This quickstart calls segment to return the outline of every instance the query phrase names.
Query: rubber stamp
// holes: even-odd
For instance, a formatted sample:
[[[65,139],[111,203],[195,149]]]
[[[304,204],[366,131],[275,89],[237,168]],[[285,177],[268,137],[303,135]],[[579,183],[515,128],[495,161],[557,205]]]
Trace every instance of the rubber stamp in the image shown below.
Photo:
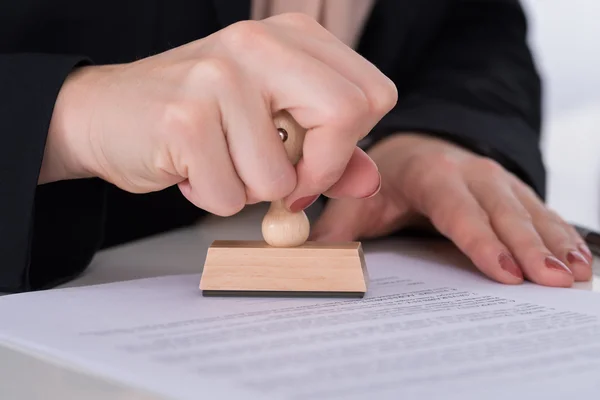
[[[310,222],[304,211],[293,213],[288,210],[281,201],[273,201],[263,219],[261,228],[263,240],[251,241],[215,240],[208,249],[199,288],[205,296],[318,296],[363,297],[367,290],[368,278],[361,242],[325,242],[307,241],[310,231]],[[294,165],[301,159],[304,139],[306,132],[287,112],[281,112],[274,117],[274,121],[289,158]]]

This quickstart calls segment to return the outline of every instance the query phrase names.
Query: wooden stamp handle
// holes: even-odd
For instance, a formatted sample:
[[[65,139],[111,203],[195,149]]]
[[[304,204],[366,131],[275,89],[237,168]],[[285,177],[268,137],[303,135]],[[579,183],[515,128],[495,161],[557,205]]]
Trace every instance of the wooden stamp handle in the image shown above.
[[[292,213],[286,209],[282,201],[278,200],[271,203],[268,211],[264,217],[262,223],[262,231],[263,239],[270,245],[276,247],[294,247],[299,246],[305,243],[309,235],[310,229],[310,223],[304,211]],[[302,150],[306,131],[293,118],[287,111],[281,111],[274,116],[274,122],[287,153],[288,158],[295,166],[302,157]]]
[[[299,125],[287,111],[281,111],[274,116],[274,123],[282,140],[290,161],[294,165],[296,165],[302,156],[303,145],[306,132],[304,128]]]

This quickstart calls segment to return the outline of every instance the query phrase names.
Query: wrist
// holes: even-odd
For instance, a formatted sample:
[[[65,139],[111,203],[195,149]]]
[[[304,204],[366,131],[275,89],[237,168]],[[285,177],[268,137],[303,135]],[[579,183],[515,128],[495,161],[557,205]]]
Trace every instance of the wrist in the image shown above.
[[[102,67],[86,66],[74,70],[65,80],[57,97],[50,122],[38,184],[48,183],[63,180],[89,178],[97,176],[93,167],[93,154],[90,149],[89,138],[93,111],[96,102],[97,92],[96,88],[103,71]]]

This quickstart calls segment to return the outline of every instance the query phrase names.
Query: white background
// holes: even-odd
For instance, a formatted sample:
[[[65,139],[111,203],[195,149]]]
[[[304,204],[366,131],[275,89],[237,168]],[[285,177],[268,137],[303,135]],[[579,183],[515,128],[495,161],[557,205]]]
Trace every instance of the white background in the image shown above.
[[[549,174],[548,203],[569,220],[598,229],[600,224],[600,128],[600,0],[522,0],[528,14],[530,27],[530,42],[545,83],[543,151]]]

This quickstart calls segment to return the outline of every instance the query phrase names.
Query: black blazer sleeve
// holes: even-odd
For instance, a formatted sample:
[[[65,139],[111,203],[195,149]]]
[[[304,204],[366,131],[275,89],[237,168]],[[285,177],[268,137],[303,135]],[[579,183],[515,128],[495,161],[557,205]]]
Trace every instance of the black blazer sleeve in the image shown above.
[[[103,201],[103,184],[97,180],[66,181],[37,186],[39,171],[43,156],[46,138],[56,98],[64,80],[73,69],[87,61],[82,57],[38,54],[0,54],[0,288],[0,292],[13,292],[45,288],[69,279],[83,270],[93,255],[102,235]]]
[[[448,2],[437,31],[414,73],[414,77],[409,84],[399,87],[399,100],[395,109],[384,118],[373,133],[373,138],[381,138],[393,132],[417,131],[438,135],[498,161],[532,187],[544,198],[546,189],[545,172],[539,147],[541,123],[541,81],[534,64],[532,55],[526,41],[527,21],[519,1],[507,0],[457,0]]]

